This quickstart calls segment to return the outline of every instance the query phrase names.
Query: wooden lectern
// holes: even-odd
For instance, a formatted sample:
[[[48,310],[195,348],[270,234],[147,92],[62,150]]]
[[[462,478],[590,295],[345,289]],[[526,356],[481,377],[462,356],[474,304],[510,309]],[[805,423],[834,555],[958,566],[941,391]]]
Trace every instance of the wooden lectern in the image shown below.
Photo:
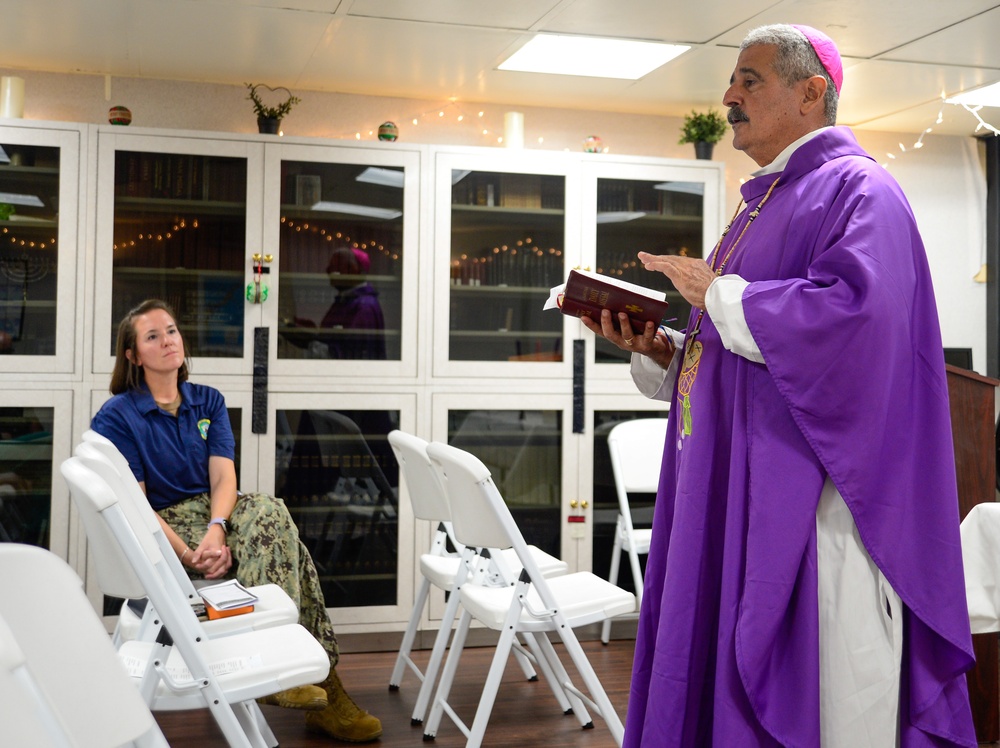
[[[995,390],[1000,381],[979,375],[973,371],[946,365],[957,476],[960,519],[964,519],[975,504],[996,501],[996,474]],[[1000,741],[1000,679],[998,675],[998,633],[973,635],[973,642],[977,664],[967,675],[970,700],[978,741],[983,744]]]

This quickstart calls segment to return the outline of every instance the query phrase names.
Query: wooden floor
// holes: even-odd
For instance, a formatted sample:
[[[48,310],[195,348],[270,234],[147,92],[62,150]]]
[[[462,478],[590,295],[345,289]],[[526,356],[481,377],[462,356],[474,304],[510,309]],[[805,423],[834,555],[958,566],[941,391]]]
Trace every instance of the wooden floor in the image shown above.
[[[515,662],[511,659],[502,682],[483,745],[525,748],[610,747],[615,744],[602,720],[595,717],[595,729],[583,730],[574,716],[563,715],[545,681],[528,682]],[[387,684],[395,659],[395,652],[343,654],[337,670],[355,702],[382,720],[383,736],[373,746],[435,746],[439,748],[457,748],[466,744],[465,738],[456,726],[445,716],[433,742],[424,743],[422,726],[410,726],[410,716],[420,685],[412,672],[407,673],[399,690],[390,692]],[[598,641],[584,641],[583,646],[619,715],[624,723],[634,643],[630,640],[615,640],[605,647]],[[476,647],[464,651],[451,699],[453,706],[467,723],[471,724],[493,652],[490,647]],[[201,748],[207,745],[225,745],[209,713],[202,711],[157,714],[157,718],[172,748]],[[300,712],[268,706],[262,709],[282,748],[315,748],[337,743],[330,739],[308,733]],[[414,658],[422,669],[429,651],[414,653]],[[565,655],[561,645],[556,650]]]

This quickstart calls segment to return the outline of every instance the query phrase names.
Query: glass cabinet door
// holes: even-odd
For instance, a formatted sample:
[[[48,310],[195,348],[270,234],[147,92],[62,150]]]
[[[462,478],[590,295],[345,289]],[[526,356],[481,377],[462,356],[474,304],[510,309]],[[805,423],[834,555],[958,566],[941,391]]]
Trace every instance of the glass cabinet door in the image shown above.
[[[593,168],[593,179],[586,184],[590,195],[585,197],[585,205],[592,209],[593,268],[596,272],[666,293],[670,308],[663,323],[679,330],[686,327],[691,308],[664,274],[646,271],[636,258],[639,251],[704,258],[717,236],[717,209],[721,184],[721,172],[717,165],[704,168],[616,164]],[[627,363],[630,354],[598,338],[594,343],[593,364]]]
[[[558,170],[546,173],[544,159],[523,163],[504,158],[503,169],[524,167],[524,171],[497,171],[500,159],[492,159],[479,168],[476,160],[439,156],[436,170],[437,260],[435,267],[436,309],[435,355],[439,372],[460,373],[484,370],[483,363],[490,364],[489,370],[495,372],[497,361],[523,371],[528,363],[562,364],[572,359],[565,349],[565,324],[560,313],[542,309],[552,287],[564,281],[568,259],[567,246],[574,246],[575,232],[568,234],[567,205],[575,216],[575,184],[568,178],[565,160]]]
[[[359,393],[351,395],[333,394],[327,388],[316,392],[279,392],[270,396],[267,435],[251,435],[244,418],[241,487],[265,491],[284,500],[315,563],[328,608],[337,609],[336,624],[360,624],[406,619],[413,601],[413,519],[408,504],[400,505],[400,471],[387,439],[389,431],[400,427],[413,431],[414,398],[408,395]]]
[[[281,144],[267,147],[265,175],[268,199],[264,209],[264,245],[278,275],[271,283],[278,296],[264,303],[264,317],[276,330],[272,372],[278,374],[403,374],[413,372],[417,315],[403,308],[415,299],[416,240],[418,229],[419,154],[414,151],[384,151],[339,147],[322,148]]]
[[[56,479],[59,464],[69,456],[71,432],[71,411],[72,393],[68,391],[7,390],[0,394],[0,542],[16,542],[47,548],[67,560],[70,546],[69,500],[60,477]]]
[[[482,393],[465,395],[437,395],[434,399],[435,438],[467,451],[479,458],[486,466],[527,542],[567,561],[572,567],[577,561],[577,528],[586,529],[583,522],[576,523],[571,517],[583,517],[586,509],[577,499],[577,483],[575,471],[565,465],[571,439],[569,398],[561,396]],[[563,532],[568,526],[575,532]]]
[[[73,338],[76,316],[75,308],[77,269],[75,259],[84,253],[78,251],[78,196],[80,192],[80,132],[76,130],[0,127],[0,370],[73,371]]]
[[[251,255],[260,248],[261,146],[252,143],[135,136],[101,133],[99,160],[97,277],[107,279],[96,299],[95,369],[111,370],[118,321],[133,307],[147,298],[159,298],[172,305],[185,338],[186,352],[199,362],[198,373],[248,373],[252,338],[247,331],[260,320],[246,298]]]

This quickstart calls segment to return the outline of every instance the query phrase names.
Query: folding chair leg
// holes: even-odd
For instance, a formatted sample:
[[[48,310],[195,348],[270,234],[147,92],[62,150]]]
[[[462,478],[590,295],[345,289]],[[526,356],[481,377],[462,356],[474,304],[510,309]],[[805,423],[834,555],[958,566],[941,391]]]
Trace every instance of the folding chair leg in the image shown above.
[[[574,713],[574,705],[570,703],[567,693],[562,686],[562,681],[558,678],[541,647],[538,638],[547,640],[546,633],[540,633],[537,638],[534,633],[525,633],[524,637],[533,655],[538,666],[550,687],[564,714]]]
[[[259,728],[259,724],[253,710],[247,702],[242,702],[231,705],[232,712],[234,715],[250,745],[256,748],[273,748],[273,746],[269,746]],[[254,704],[256,707],[256,702],[249,702]]]
[[[256,701],[244,702],[253,715],[265,743],[270,748],[278,748],[279,743],[277,739],[266,720]]]
[[[641,605],[643,585],[643,580],[640,563],[639,556],[635,548],[630,546],[628,552],[637,602],[637,611]]]
[[[593,721],[583,702],[573,691],[566,688],[566,684],[572,683],[569,675],[558,656],[548,636],[544,633],[539,635],[539,644],[546,666],[551,669],[553,679],[561,691],[567,695],[572,707],[572,711],[584,729],[593,728]]]
[[[589,694],[594,706],[603,718],[618,747],[621,748],[624,734],[624,727],[591,664],[577,638],[574,631],[565,627],[559,627],[558,633],[577,671],[583,679],[585,688]]]
[[[419,724],[424,721],[428,706],[434,693],[434,686],[444,655],[451,632],[452,625],[456,617],[459,603],[459,595],[453,591],[449,598],[431,654],[423,675],[423,679],[411,717],[411,725]],[[453,641],[452,648],[456,646]]]
[[[538,676],[532,664],[530,659],[520,648],[515,646],[513,652],[515,658],[527,680],[532,682],[538,680]]]
[[[506,620],[499,639],[491,666],[482,691],[474,720],[468,737],[467,748],[480,748],[490,718],[497,694],[516,634],[516,624],[520,611],[519,606],[512,606]]]
[[[423,577],[399,651],[394,667],[390,677],[389,690],[399,690],[407,666],[411,667],[419,679],[423,681],[423,675],[410,657],[418,626],[429,595],[429,591],[431,584],[429,578]]]
[[[620,513],[618,517],[615,530],[615,536],[608,579],[612,584],[617,584],[623,540],[623,520]],[[611,618],[604,620],[602,625],[601,642],[606,645],[610,642]]]
[[[443,711],[447,708],[451,717],[467,736],[468,730],[457,718],[447,705],[447,701],[462,652],[472,618],[468,611],[463,610],[444,666],[424,728],[424,740],[431,740],[435,737]]]

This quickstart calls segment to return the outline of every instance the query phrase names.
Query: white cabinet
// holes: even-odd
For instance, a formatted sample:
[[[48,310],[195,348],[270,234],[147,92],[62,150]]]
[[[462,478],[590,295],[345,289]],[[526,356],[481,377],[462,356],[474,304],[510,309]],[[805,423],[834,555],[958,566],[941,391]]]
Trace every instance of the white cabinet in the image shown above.
[[[334,619],[342,632],[401,630],[411,607],[419,557],[432,530],[414,519],[385,435],[394,427],[470,449],[487,462],[529,541],[564,557],[572,567],[606,573],[614,499],[603,439],[614,421],[666,409],[637,395],[620,352],[600,346],[578,321],[541,307],[572,266],[585,266],[666,290],[680,319],[686,308],[664,279],[635,268],[635,251],[706,253],[721,227],[722,164],[706,162],[654,160],[595,154],[378,144],[94,126],[51,128],[22,125],[0,128],[0,143],[34,143],[58,162],[59,204],[56,258],[57,280],[37,306],[55,319],[31,329],[49,329],[50,351],[0,356],[0,377],[41,395],[39,382],[62,376],[65,393],[48,393],[56,420],[52,461],[67,453],[107,394],[117,322],[136,302],[156,296],[173,304],[188,346],[193,379],[224,391],[238,443],[240,487],[283,496],[314,556]],[[48,530],[65,556],[74,554],[68,497],[56,478]],[[25,167],[0,165],[0,180],[13,174],[11,184],[55,184],[54,171],[19,176]],[[36,400],[11,396],[18,407],[36,407]],[[80,213],[94,216],[82,233]]]

